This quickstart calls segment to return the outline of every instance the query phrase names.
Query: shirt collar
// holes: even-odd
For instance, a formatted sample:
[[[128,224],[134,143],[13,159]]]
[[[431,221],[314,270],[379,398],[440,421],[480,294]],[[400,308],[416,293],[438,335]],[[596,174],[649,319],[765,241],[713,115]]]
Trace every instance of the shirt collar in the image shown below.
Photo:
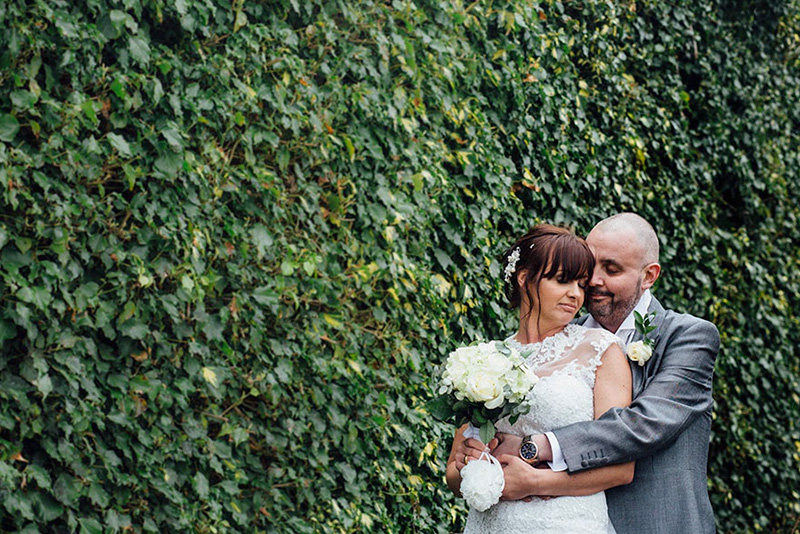
[[[619,335],[626,332],[635,330],[635,319],[634,312],[639,312],[643,317],[647,312],[652,300],[652,296],[648,288],[641,296],[635,307],[625,319],[615,333],[615,334]],[[584,324],[584,326],[591,328],[604,328],[595,319],[591,314]]]

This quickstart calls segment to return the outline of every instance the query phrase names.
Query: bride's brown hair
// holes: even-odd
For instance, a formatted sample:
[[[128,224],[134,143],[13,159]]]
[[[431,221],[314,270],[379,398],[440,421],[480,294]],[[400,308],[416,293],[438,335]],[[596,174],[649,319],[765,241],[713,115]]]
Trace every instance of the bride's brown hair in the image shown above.
[[[523,283],[529,304],[533,302],[531,288],[535,289],[537,301],[539,283],[541,279],[558,277],[558,281],[562,283],[574,280],[591,280],[595,261],[588,244],[568,228],[546,224],[540,224],[533,227],[503,254],[502,263],[511,272],[505,288],[506,295],[510,308],[519,307],[521,303],[521,288],[517,281],[517,273],[521,270],[527,271]],[[517,250],[519,256],[514,266],[510,269],[509,262]]]

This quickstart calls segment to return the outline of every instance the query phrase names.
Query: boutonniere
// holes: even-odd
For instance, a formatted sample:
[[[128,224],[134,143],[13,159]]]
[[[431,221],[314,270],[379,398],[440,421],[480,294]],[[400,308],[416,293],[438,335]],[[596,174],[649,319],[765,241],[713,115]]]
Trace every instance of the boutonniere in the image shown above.
[[[643,316],[634,310],[635,324],[636,332],[642,335],[644,339],[629,344],[627,348],[627,355],[630,360],[636,362],[642,367],[651,358],[655,344],[655,340],[647,338],[647,334],[655,330],[656,326],[652,325],[652,321],[656,314],[654,311]]]

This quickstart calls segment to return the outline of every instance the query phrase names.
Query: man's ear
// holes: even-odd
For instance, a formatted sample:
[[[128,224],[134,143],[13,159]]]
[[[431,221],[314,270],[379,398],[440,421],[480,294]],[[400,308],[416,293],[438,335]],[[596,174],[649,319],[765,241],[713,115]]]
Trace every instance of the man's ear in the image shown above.
[[[651,263],[645,267],[644,274],[641,285],[641,289],[644,290],[649,289],[656,281],[660,277],[661,268],[660,264],[656,263]]]

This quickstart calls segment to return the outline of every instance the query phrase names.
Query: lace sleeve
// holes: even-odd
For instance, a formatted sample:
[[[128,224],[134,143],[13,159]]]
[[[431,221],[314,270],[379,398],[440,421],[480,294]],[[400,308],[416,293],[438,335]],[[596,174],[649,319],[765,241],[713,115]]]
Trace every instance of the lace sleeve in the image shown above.
[[[615,343],[623,350],[623,343],[620,338],[608,331],[600,329],[587,329],[586,341],[591,345],[591,350],[587,351],[591,355],[588,361],[586,379],[590,379],[590,384],[592,388],[594,387],[596,370],[602,363],[602,358],[610,346]]]
[[[622,341],[616,336],[605,330],[580,327],[580,330],[570,330],[569,342],[559,347],[559,355],[536,369],[537,375],[542,376],[561,374],[569,374],[580,379],[593,389],[595,381],[595,373],[598,366],[602,365],[602,357],[610,346],[615,343],[622,345]]]

